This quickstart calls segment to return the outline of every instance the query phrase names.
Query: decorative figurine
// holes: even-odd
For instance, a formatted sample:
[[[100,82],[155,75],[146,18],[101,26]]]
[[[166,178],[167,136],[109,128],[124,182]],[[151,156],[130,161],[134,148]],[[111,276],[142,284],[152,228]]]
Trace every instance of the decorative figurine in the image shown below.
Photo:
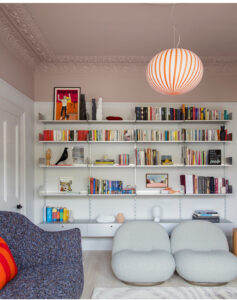
[[[57,166],[60,162],[61,162],[66,160],[68,157],[68,150],[67,152],[68,148],[66,147],[65,147],[63,152],[60,158],[56,163]]]
[[[96,99],[93,98],[92,101],[92,120],[96,120]]]
[[[97,109],[96,114],[96,120],[100,120],[101,122],[102,118],[102,97],[99,97]]]
[[[87,120],[86,107],[85,96],[86,95],[82,94],[80,96],[80,109],[79,107],[80,111],[79,118],[81,120]]]
[[[46,151],[46,165],[49,166],[50,165],[51,155],[52,157],[52,152],[50,148]]]
[[[122,214],[124,213],[118,213],[116,217],[117,222],[120,223],[124,223],[125,219],[124,215]]]

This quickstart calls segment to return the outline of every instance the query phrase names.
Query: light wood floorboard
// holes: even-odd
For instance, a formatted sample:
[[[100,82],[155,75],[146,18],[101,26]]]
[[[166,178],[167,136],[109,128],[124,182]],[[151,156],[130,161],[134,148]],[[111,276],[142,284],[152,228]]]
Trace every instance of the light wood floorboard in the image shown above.
[[[83,254],[84,278],[84,288],[83,293],[81,299],[90,299],[94,288],[99,287],[105,287],[109,288],[118,287],[127,287],[127,285],[116,278],[113,274],[111,267],[111,251],[84,251]],[[158,286],[168,286],[172,287],[179,286],[192,286],[176,274],[173,274],[172,278]],[[237,279],[232,282],[227,285],[237,287]]]

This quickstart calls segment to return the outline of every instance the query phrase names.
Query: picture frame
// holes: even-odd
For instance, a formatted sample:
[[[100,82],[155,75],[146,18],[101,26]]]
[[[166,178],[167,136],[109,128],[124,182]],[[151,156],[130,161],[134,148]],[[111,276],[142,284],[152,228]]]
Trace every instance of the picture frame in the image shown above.
[[[161,173],[163,174],[157,173],[150,173],[146,174],[146,188],[168,188],[168,173]]]
[[[54,87],[54,114],[53,119],[56,120],[79,120],[79,113],[80,97],[81,91],[80,87]]]
[[[72,192],[72,177],[60,177],[59,182],[59,191],[63,193],[67,193]]]

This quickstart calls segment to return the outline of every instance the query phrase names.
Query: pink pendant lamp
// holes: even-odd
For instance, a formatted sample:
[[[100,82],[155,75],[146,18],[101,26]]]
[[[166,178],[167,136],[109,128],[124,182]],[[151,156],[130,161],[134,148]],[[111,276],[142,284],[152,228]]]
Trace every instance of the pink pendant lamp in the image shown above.
[[[186,93],[190,91],[196,87],[200,82],[202,78],[203,74],[203,65],[199,57],[194,53],[192,51],[180,48],[174,48],[172,49],[168,49],[161,52],[154,56],[150,61],[148,65],[146,74],[148,82],[152,88],[161,93],[167,95],[177,95]]]

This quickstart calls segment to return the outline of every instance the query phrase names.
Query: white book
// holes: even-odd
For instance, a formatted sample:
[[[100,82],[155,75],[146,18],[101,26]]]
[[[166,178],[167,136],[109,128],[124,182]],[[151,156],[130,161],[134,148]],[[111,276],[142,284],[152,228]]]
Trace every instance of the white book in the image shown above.
[[[185,176],[186,190],[186,194],[193,194],[193,175],[186,174]]]

